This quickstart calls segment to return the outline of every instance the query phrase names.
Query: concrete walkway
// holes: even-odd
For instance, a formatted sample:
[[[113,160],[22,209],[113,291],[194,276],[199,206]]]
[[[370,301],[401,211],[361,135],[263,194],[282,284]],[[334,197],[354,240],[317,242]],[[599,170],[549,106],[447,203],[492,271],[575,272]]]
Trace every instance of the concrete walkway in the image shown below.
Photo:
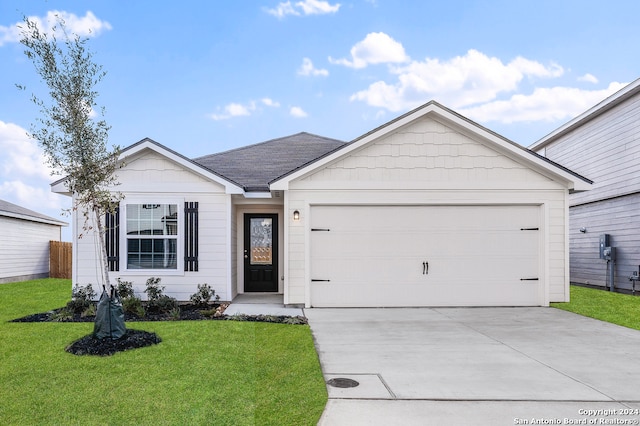
[[[329,400],[321,420],[320,425],[500,425],[527,424],[626,424],[640,424],[640,332],[550,308],[399,308],[395,309],[305,309],[315,341],[325,379],[351,379],[360,383],[351,389],[328,386]]]
[[[299,308],[288,307],[284,305],[282,294],[266,293],[246,293],[237,295],[228,307],[226,308],[224,313],[229,316],[242,314],[249,315],[293,316],[304,316],[303,310]]]

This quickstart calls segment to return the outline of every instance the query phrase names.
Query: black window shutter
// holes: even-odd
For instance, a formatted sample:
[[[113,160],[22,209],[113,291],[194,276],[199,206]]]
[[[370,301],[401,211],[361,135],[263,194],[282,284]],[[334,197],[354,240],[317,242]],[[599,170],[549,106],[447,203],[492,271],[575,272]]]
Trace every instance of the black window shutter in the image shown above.
[[[184,271],[198,271],[198,202],[185,202],[185,224],[184,228],[185,234],[185,258]]]
[[[105,216],[105,229],[106,227],[105,241],[107,256],[107,262],[109,271],[119,271],[119,234],[120,210],[118,206],[113,213],[107,212]]]

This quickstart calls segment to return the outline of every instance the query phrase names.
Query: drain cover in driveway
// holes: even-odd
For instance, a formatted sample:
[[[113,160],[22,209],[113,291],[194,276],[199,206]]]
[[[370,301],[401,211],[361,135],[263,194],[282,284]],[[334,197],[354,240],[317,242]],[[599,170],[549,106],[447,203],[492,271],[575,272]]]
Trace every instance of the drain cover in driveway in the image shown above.
[[[339,388],[351,388],[356,387],[360,384],[359,383],[358,381],[347,378],[333,378],[327,381],[328,385]]]
[[[329,399],[395,399],[395,396],[379,374],[357,373],[355,374],[342,373],[338,374],[325,374],[325,381],[328,393]]]

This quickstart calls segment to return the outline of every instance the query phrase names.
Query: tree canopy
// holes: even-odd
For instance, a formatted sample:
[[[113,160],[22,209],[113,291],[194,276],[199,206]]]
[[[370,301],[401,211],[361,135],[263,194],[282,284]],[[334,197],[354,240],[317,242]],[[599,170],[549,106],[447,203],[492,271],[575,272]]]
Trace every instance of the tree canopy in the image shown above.
[[[113,212],[122,195],[113,188],[119,184],[115,173],[119,165],[119,146],[108,148],[108,132],[110,128],[104,119],[104,107],[96,113],[98,93],[96,87],[107,73],[93,61],[93,53],[87,48],[88,38],[67,34],[64,20],[58,15],[57,21],[48,33],[43,32],[36,23],[25,16],[21,31],[21,43],[25,48],[24,52],[34,65],[36,72],[48,89],[48,96],[43,97],[32,94],[31,99],[40,110],[41,114],[32,125],[29,136],[38,142],[53,173],[64,176],[67,189],[73,194],[74,204],[72,209],[81,211],[85,218],[84,231],[92,230],[95,223],[102,252],[104,279],[109,286],[102,219],[106,212]],[[19,89],[27,89],[18,84]]]
[[[96,112],[98,94],[96,87],[106,74],[102,67],[93,61],[93,54],[87,47],[88,38],[67,34],[63,19],[59,17],[49,34],[42,32],[36,23],[25,17],[21,42],[25,48],[25,54],[32,62],[37,73],[48,88],[48,97],[42,97],[32,94],[31,99],[40,109],[41,114],[31,126],[30,137],[37,141],[44,152],[48,164],[56,174],[64,175],[67,188],[74,194],[76,203],[95,211],[95,207],[108,211],[119,196],[108,189],[117,185],[116,171],[118,167],[119,147],[108,148],[108,132],[110,128],[104,119],[104,108]]]

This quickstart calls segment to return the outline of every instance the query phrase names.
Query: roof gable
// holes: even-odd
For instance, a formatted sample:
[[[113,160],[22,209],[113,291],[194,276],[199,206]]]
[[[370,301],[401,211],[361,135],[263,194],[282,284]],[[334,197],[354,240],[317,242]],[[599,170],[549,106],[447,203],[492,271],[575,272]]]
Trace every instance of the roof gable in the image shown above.
[[[447,188],[459,187],[480,189],[513,187],[519,190],[525,186],[545,187],[553,180],[506,154],[442,122],[432,115],[424,115],[391,133],[385,135],[338,159],[297,179],[291,184],[290,189],[316,188],[341,189],[349,188],[354,189],[381,188],[402,190],[406,189]]]
[[[148,138],[146,138],[127,148],[121,152],[121,159],[134,155],[146,149],[150,149],[177,163],[199,175],[214,181],[224,186],[227,193],[234,194],[242,193],[242,189],[238,183],[214,170],[208,168]]]
[[[399,129],[410,125],[425,117],[430,117],[461,133],[475,140],[481,141],[484,145],[554,180],[560,181],[570,189],[575,190],[584,190],[589,189],[591,182],[563,167],[511,141],[444,107],[436,102],[432,101],[397,118],[357,138],[342,148],[327,155],[301,169],[295,170],[273,182],[271,186],[272,190],[287,190],[292,181],[304,177],[345,157],[394,133]]]
[[[224,187],[227,194],[240,194],[244,192],[240,185],[226,177],[197,163],[178,153],[148,138],[142,140],[121,150],[119,159],[126,163],[126,159],[134,157],[146,150],[151,150],[193,172],[205,178],[218,183]],[[66,177],[51,184],[53,192],[61,193],[69,195],[65,183]]]

